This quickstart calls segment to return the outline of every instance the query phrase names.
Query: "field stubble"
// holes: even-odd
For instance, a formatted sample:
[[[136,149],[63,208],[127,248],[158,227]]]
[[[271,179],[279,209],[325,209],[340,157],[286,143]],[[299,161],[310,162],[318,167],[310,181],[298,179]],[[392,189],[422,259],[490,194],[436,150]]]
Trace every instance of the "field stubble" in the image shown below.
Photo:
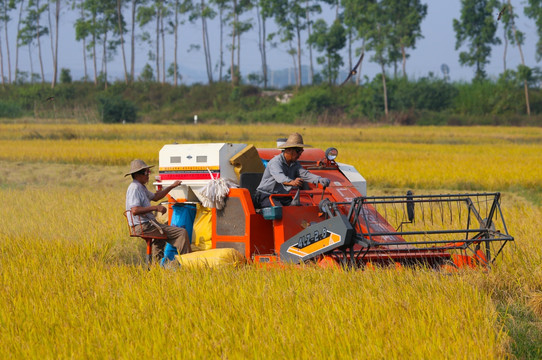
[[[144,242],[128,238],[122,213],[125,189],[129,181],[122,176],[131,158],[139,156],[154,164],[163,142],[164,127],[90,127],[70,126],[60,128],[78,134],[73,140],[23,138],[21,129],[4,125],[0,137],[1,204],[0,215],[5,224],[0,229],[0,350],[1,358],[132,358],[138,356],[184,358],[484,358],[535,358],[542,354],[537,338],[542,332],[538,303],[542,291],[541,208],[533,200],[511,190],[515,186],[537,194],[541,189],[540,132],[491,128],[482,133],[482,148],[464,128],[452,129],[422,128],[418,130],[390,128],[354,129],[290,128],[281,131],[302,131],[307,142],[319,147],[337,146],[342,162],[354,164],[367,179],[371,194],[403,193],[410,185],[420,193],[437,189],[461,190],[455,169],[462,169],[474,188],[496,190],[504,186],[503,209],[510,233],[518,240],[506,248],[497,265],[489,272],[465,271],[449,274],[427,270],[386,270],[345,272],[308,267],[266,271],[252,268],[190,271],[155,268],[148,272],[141,266]],[[255,126],[241,130],[253,135],[258,146],[273,146],[267,138],[278,130]],[[60,127],[40,125],[36,130],[42,134],[59,132]],[[218,141],[219,134],[236,128],[205,128]],[[463,138],[461,146],[442,144],[445,138]],[[344,140],[348,133],[359,133],[363,139]],[[133,139],[147,132],[152,140]],[[453,158],[454,166],[437,167]],[[331,136],[343,141],[326,141]],[[116,139],[105,138],[116,132]],[[478,175],[480,165],[485,175]],[[200,141],[195,134],[191,141]]]

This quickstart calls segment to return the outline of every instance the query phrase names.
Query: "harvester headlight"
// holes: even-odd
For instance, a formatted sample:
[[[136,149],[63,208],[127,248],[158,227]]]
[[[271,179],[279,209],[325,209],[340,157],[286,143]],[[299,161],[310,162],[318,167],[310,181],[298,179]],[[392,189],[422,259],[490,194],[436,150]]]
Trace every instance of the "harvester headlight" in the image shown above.
[[[332,161],[336,159],[338,155],[338,151],[336,148],[330,147],[332,148],[328,148],[325,152],[325,155],[327,160]]]

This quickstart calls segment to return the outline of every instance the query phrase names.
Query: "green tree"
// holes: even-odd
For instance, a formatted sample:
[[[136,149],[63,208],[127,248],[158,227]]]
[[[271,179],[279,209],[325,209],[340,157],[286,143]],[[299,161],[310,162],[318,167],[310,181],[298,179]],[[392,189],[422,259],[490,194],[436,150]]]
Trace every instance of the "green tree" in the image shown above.
[[[5,43],[6,51],[7,69],[8,79],[8,83],[12,83],[11,72],[11,58],[10,53],[9,30],[8,24],[11,19],[9,13],[16,8],[16,2],[13,0],[0,0],[0,24],[3,24],[4,28]],[[2,84],[4,84],[4,80],[3,53],[0,45],[0,75],[2,78]],[[0,43],[1,46],[1,40]]]
[[[200,0],[198,5],[195,5],[192,10],[190,17],[190,21],[194,21],[201,18],[202,39],[203,49],[204,52],[206,69],[209,83],[213,83],[213,78],[212,63],[210,47],[208,28],[207,20],[212,19],[217,15],[213,8],[208,5],[204,0]]]
[[[408,56],[407,49],[415,49],[416,42],[419,38],[423,38],[421,31],[421,23],[427,14],[427,4],[422,4],[420,0],[387,0],[384,5],[388,14],[392,24],[391,28],[392,32],[391,35],[392,39],[390,42],[390,59],[394,64],[394,73],[397,77],[397,68],[396,63],[399,58],[402,60],[402,69],[403,77],[406,77],[406,60]]]
[[[260,52],[262,64],[262,79],[264,88],[267,88],[268,78],[267,51],[267,27],[266,25],[267,21],[273,17],[275,9],[274,8],[274,0],[258,0],[256,3],[256,8],[258,23],[258,47]]]
[[[481,80],[486,77],[485,66],[489,63],[489,59],[491,52],[491,45],[500,44],[500,40],[496,35],[496,19],[494,10],[498,9],[499,3],[494,0],[480,0],[476,1],[466,0],[461,0],[462,5],[460,19],[453,19],[453,27],[456,34],[456,50],[466,43],[468,43],[468,50],[460,52],[459,61],[461,65],[475,66],[475,80]]]
[[[174,85],[178,87],[178,83],[182,77],[179,72],[178,57],[178,34],[179,26],[181,22],[179,19],[179,14],[185,14],[192,9],[192,4],[190,0],[175,0],[172,5],[173,7],[174,19],[168,23],[170,32],[174,35],[174,61],[168,69],[168,75],[174,79]],[[174,72],[170,75],[170,68]]]
[[[224,80],[223,75],[223,68],[225,64],[224,61],[224,26],[226,21],[226,17],[225,13],[229,7],[229,0],[211,0],[216,5],[218,9],[219,23],[219,59],[217,65],[219,69],[218,81],[220,82]]]
[[[527,5],[524,9],[524,12],[527,17],[534,20],[536,24],[538,37],[538,41],[536,47],[536,51],[537,61],[540,61],[542,58],[542,0],[527,0],[528,7]]]
[[[390,65],[391,44],[393,31],[390,16],[387,9],[385,0],[367,0],[363,1],[353,0],[343,0],[345,19],[347,25],[356,29],[359,37],[363,39],[362,52],[366,46],[366,49],[373,52],[370,60],[379,64],[381,69],[381,74],[385,116],[388,117],[388,102],[385,66]]]
[[[521,62],[521,66],[526,67],[523,53],[522,48],[524,41],[524,33],[518,30],[515,23],[517,16],[515,13],[510,0],[507,0],[507,2],[501,4],[499,7],[503,6],[505,10],[502,14],[502,21],[504,25],[505,34],[504,37],[506,45],[509,40],[512,45],[516,45],[520,54]],[[529,116],[530,114],[530,108],[528,86],[528,78],[524,76],[523,81],[525,98],[526,106],[526,111]],[[506,60],[505,61],[504,69],[506,72]],[[506,59],[506,52],[504,58]]]
[[[122,7],[123,9],[124,4],[123,0],[116,0],[117,29],[120,39],[120,43],[122,55],[123,67],[124,71],[125,83],[128,84],[129,82],[129,75],[128,75],[126,59],[125,48],[124,34],[126,30],[126,26],[122,12]]]
[[[319,57],[317,59],[318,64],[326,64],[323,73],[327,78],[330,85],[335,83],[338,75],[339,69],[343,64],[343,60],[339,53],[346,45],[346,35],[345,30],[341,23],[337,19],[328,29],[326,22],[320,18],[314,23],[313,32],[307,41],[315,46],[319,52],[324,52],[325,56]]]
[[[146,63],[139,77],[139,81],[146,82],[151,82],[155,80],[153,70],[150,64]]]
[[[155,52],[149,51],[149,60],[154,59],[156,64],[156,80],[159,81],[165,82],[166,73],[165,64],[166,51],[165,40],[165,29],[164,20],[168,18],[171,14],[170,10],[167,6],[168,2],[164,0],[152,0],[150,3],[141,5],[138,9],[137,20],[140,26],[143,27],[149,24],[153,21],[155,22]],[[142,39],[152,45],[151,37],[148,32],[144,32]],[[162,51],[160,51],[160,44],[162,44]]]
[[[359,51],[358,55],[365,52],[367,37],[367,29],[369,29],[371,25],[371,20],[367,11],[369,2],[370,3],[374,1],[348,0],[341,0],[344,10],[343,14],[345,25],[353,32],[353,36],[357,39],[361,39],[362,43],[361,47],[357,49]],[[361,63],[357,72],[356,83],[359,83],[359,77],[361,73]]]
[[[30,53],[33,42],[36,42],[38,49],[38,58],[40,66],[41,81],[44,82],[44,72],[41,45],[41,37],[49,34],[49,29],[46,27],[41,25],[40,22],[43,12],[47,10],[48,4],[41,4],[39,0],[29,0],[27,7],[27,15],[23,22],[23,29],[20,30],[22,34],[21,38],[25,45],[28,45],[29,51]],[[30,73],[34,73],[32,69]],[[33,57],[29,54],[31,59]]]
[[[306,8],[302,5],[304,0],[279,0],[276,4],[275,18],[281,35],[281,42],[289,44],[289,48],[288,53],[292,55],[294,62],[294,70],[296,74],[296,84],[298,87],[302,85],[302,74],[301,51],[301,32],[307,28]],[[297,42],[295,48],[291,45],[293,41]]]
[[[306,0],[305,10],[307,27],[307,33],[309,38],[312,33],[312,26],[313,24],[312,15],[316,14],[320,14],[322,10],[321,6],[317,3],[315,3],[311,0]],[[313,63],[312,46],[309,42],[308,46],[309,54],[309,81],[312,85],[314,82],[314,68]],[[327,3],[329,1],[323,1]]]
[[[62,68],[60,72],[60,82],[64,84],[70,83],[72,82],[72,78],[71,74],[70,69],[64,68]]]
[[[240,63],[241,35],[252,28],[252,24],[250,20],[246,21],[241,20],[241,15],[252,8],[251,0],[232,0],[231,12],[228,16],[232,30],[231,35],[232,39],[231,48],[231,59],[230,70],[231,82],[234,87],[239,85],[241,74]],[[237,52],[237,63],[235,60],[235,52]]]
[[[51,45],[53,57],[53,77],[51,83],[51,88],[54,88],[56,84],[58,75],[58,56],[59,30],[60,16],[61,0],[50,0],[51,4],[55,4],[54,19],[55,17],[54,37],[54,41],[51,35]],[[51,31],[53,31],[52,24],[50,24]]]
[[[32,46],[36,41],[38,48],[38,57],[40,65],[41,75],[41,81],[44,82],[44,76],[43,63],[41,49],[41,37],[49,33],[48,28],[40,25],[40,19],[43,13],[47,8],[47,4],[41,5],[39,0],[29,0],[27,7],[27,16],[22,22],[23,27],[20,31],[19,35],[22,45],[28,45],[31,71],[33,75]],[[33,76],[31,82],[36,78]]]

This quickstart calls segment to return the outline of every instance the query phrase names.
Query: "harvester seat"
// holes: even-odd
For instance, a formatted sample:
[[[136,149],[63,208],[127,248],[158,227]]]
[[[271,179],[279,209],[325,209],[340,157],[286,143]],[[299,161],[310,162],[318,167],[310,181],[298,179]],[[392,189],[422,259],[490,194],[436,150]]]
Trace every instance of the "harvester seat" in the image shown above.
[[[240,176],[240,187],[242,188],[246,188],[249,192],[255,207],[258,207],[255,201],[254,202],[257,187],[258,187],[261,181],[263,174],[264,173],[242,173]]]
[[[141,225],[130,226],[134,223],[134,218],[138,218],[140,224],[141,224],[141,217],[137,215],[133,215],[130,210],[125,210],[124,215],[128,223],[130,237],[137,237],[141,238],[146,241],[147,246],[146,251],[146,261],[147,265],[150,265],[152,261],[152,243],[154,239],[162,239],[166,240],[167,238],[166,234],[159,236],[152,234],[146,234],[144,233]]]

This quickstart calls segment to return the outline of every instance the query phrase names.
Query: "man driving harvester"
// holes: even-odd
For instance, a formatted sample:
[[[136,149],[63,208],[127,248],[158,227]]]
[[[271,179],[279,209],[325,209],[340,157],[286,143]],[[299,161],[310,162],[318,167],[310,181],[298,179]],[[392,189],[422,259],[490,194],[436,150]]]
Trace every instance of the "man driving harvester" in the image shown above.
[[[288,194],[292,188],[301,188],[304,182],[311,182],[315,184],[321,183],[325,188],[330,184],[330,180],[313,174],[302,167],[298,160],[303,152],[305,147],[310,147],[310,145],[304,145],[302,136],[298,133],[294,133],[290,135],[285,143],[279,146],[279,149],[283,149],[282,153],[274,157],[269,161],[265,170],[261,181],[256,191],[256,200],[259,204],[261,208],[272,206],[269,196],[275,194]],[[287,206],[291,204],[293,198],[287,197],[273,197],[274,206]]]
[[[126,197],[126,210],[130,210],[133,216],[133,224],[129,222],[136,232],[141,232],[147,235],[154,235],[160,237],[167,236],[167,240],[159,239],[154,239],[152,245],[153,256],[157,259],[161,259],[164,255],[164,249],[166,241],[176,248],[179,254],[183,254],[191,252],[187,231],[183,228],[158,223],[152,212],[155,211],[165,214],[167,210],[165,206],[159,205],[151,206],[150,201],[158,201],[167,195],[171,190],[180,185],[181,181],[176,181],[171,185],[153,193],[147,189],[145,185],[149,180],[150,170],[153,166],[149,166],[142,160],[137,159],[132,161],[130,170],[125,176],[131,175],[133,179],[127,190]]]

